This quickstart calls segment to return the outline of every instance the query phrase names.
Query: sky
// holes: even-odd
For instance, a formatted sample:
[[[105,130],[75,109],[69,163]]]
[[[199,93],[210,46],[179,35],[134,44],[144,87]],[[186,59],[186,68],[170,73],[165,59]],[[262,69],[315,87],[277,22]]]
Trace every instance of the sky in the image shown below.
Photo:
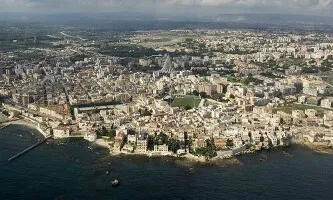
[[[333,0],[0,0],[0,12],[21,12],[44,13],[71,12],[110,12],[119,11],[140,12],[149,14],[168,15],[184,15],[211,16],[222,14],[257,13],[290,14],[314,15],[333,16]]]

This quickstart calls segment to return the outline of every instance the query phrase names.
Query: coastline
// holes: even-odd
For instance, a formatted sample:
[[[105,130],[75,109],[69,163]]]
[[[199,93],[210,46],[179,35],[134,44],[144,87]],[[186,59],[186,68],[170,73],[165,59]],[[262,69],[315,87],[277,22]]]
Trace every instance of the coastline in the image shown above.
[[[306,141],[298,144],[313,151],[317,153],[324,154],[333,155],[333,146],[328,145],[328,143],[326,142],[308,142]]]
[[[175,159],[175,163],[180,165],[191,166],[195,164],[204,165],[224,165],[237,164],[241,164],[237,159],[236,157],[224,158],[208,159],[208,160],[204,157],[199,157],[189,153],[185,154],[179,155],[173,153],[165,154],[153,152],[139,153],[118,152],[113,152],[111,149],[110,154],[110,156],[129,157],[134,156],[138,156],[148,158],[156,157],[163,158],[170,158]]]
[[[195,166],[217,166],[221,167],[232,166],[239,166],[244,164],[241,162],[235,157],[220,159],[210,160],[202,159],[199,157],[194,156],[190,154],[186,154],[181,156],[178,156],[174,154],[166,155],[156,154],[149,156],[151,155],[140,153],[118,153],[114,154],[111,152],[112,153],[105,158],[105,159],[110,158],[129,158],[136,157],[146,159],[154,158],[158,158],[166,160],[166,162],[170,162],[178,166],[187,168],[191,168]]]
[[[207,160],[203,157],[199,157],[191,154],[180,155],[172,154],[164,154],[151,152],[141,153],[114,152],[113,152],[109,142],[102,139],[96,139],[92,144],[105,148],[109,149],[109,156],[140,156],[149,157],[169,157],[176,158],[178,163],[182,163],[179,165],[191,165],[195,164],[220,165],[241,164],[234,156],[227,158],[219,159]],[[310,142],[305,139],[299,140],[293,142],[293,144],[302,146],[316,153],[333,155],[333,146],[329,146],[327,142]],[[43,130],[32,123],[23,119],[19,119],[19,120],[8,122],[3,123],[3,125],[20,125],[26,127],[37,130],[45,139],[48,135]],[[250,153],[257,152],[255,151]],[[248,153],[243,153],[246,154]]]
[[[322,154],[326,154],[333,155],[333,146],[327,141],[315,142],[311,142],[306,138],[301,137],[297,138],[294,138],[292,144],[298,145],[308,149],[314,152]]]
[[[148,158],[155,157],[167,157],[174,158],[178,160],[182,160],[193,163],[209,163],[210,161],[205,159],[204,157],[200,157],[190,154],[178,155],[174,153],[169,152],[166,154],[155,152],[144,152],[146,153],[140,152],[136,152],[132,153],[128,152],[116,152],[112,151],[112,148],[110,148],[110,156],[125,156],[123,157],[129,156],[127,157],[134,156],[140,156]]]
[[[103,139],[97,139],[93,142],[92,143],[92,144],[102,147],[107,148],[111,150],[111,148],[108,141],[106,141]]]
[[[10,122],[4,123],[6,125],[19,125],[23,126],[36,130],[45,138],[47,137],[47,134],[40,128],[33,124],[28,122],[28,121],[21,119],[19,120],[18,120]]]

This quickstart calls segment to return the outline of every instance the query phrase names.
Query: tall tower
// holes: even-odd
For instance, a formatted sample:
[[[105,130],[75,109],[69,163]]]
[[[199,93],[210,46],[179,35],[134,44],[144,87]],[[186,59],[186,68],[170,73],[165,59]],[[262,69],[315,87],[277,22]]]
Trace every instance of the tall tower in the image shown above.
[[[162,67],[161,72],[168,73],[170,73],[174,70],[172,61],[170,56],[168,55],[165,62],[164,61],[163,69]]]

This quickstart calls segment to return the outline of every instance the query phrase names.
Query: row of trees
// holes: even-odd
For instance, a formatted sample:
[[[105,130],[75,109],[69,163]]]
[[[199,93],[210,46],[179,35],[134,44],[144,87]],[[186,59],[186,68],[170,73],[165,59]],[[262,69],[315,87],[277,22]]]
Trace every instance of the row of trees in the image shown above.
[[[111,130],[106,130],[108,129],[104,126],[103,126],[100,128],[96,130],[96,133],[98,137],[100,137],[105,136],[110,138],[111,139],[115,137],[116,135],[116,131],[113,125],[111,126]]]
[[[212,158],[216,156],[217,156],[217,149],[215,145],[213,140],[206,140],[207,145],[206,147],[198,148],[195,150],[195,154],[198,155],[203,156],[208,159]]]
[[[253,83],[254,85],[258,85],[263,84],[263,80],[262,80],[255,78],[254,77],[249,75],[248,77],[242,78],[240,82],[245,85],[250,85],[248,84]]]
[[[70,58],[70,60],[73,64],[74,63],[78,61],[82,61],[88,56],[85,54],[76,54]]]
[[[152,115],[152,111],[147,109],[148,108],[144,109],[139,109],[139,112],[141,116],[151,116]]]
[[[126,57],[139,58],[141,57],[155,55],[160,53],[151,48],[148,48],[136,45],[111,45],[109,46],[101,47],[99,51],[99,53],[108,55],[112,56],[121,57]]]
[[[193,95],[202,97],[203,98],[207,98],[208,97],[206,93],[207,92],[199,92],[196,90],[195,89],[192,93]]]
[[[161,145],[165,144],[168,145],[169,151],[171,151],[174,153],[175,153],[180,149],[185,148],[186,145],[190,145],[188,141],[181,141],[174,138],[170,138],[165,134],[162,132],[158,133],[154,133],[156,134],[153,136],[149,136],[148,139],[148,150],[152,150],[154,149],[154,145]]]

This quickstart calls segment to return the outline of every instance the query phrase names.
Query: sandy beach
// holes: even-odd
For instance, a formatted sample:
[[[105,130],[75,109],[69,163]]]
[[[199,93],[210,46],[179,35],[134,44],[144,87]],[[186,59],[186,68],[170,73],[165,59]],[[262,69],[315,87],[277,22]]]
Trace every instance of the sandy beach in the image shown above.
[[[34,128],[35,129],[36,128],[35,125],[34,125],[31,123],[27,121],[23,120],[16,120],[18,121],[14,121],[6,123],[6,124],[19,125],[28,126],[30,128]]]
[[[20,125],[28,127],[32,129],[34,129],[38,131],[45,137],[45,133],[37,127],[32,123],[28,121],[26,121],[22,119],[20,120],[18,120],[6,123],[4,124],[13,125]]]
[[[96,139],[93,143],[96,145],[107,148],[111,148],[110,147],[109,143],[111,142],[106,141],[103,139]]]

